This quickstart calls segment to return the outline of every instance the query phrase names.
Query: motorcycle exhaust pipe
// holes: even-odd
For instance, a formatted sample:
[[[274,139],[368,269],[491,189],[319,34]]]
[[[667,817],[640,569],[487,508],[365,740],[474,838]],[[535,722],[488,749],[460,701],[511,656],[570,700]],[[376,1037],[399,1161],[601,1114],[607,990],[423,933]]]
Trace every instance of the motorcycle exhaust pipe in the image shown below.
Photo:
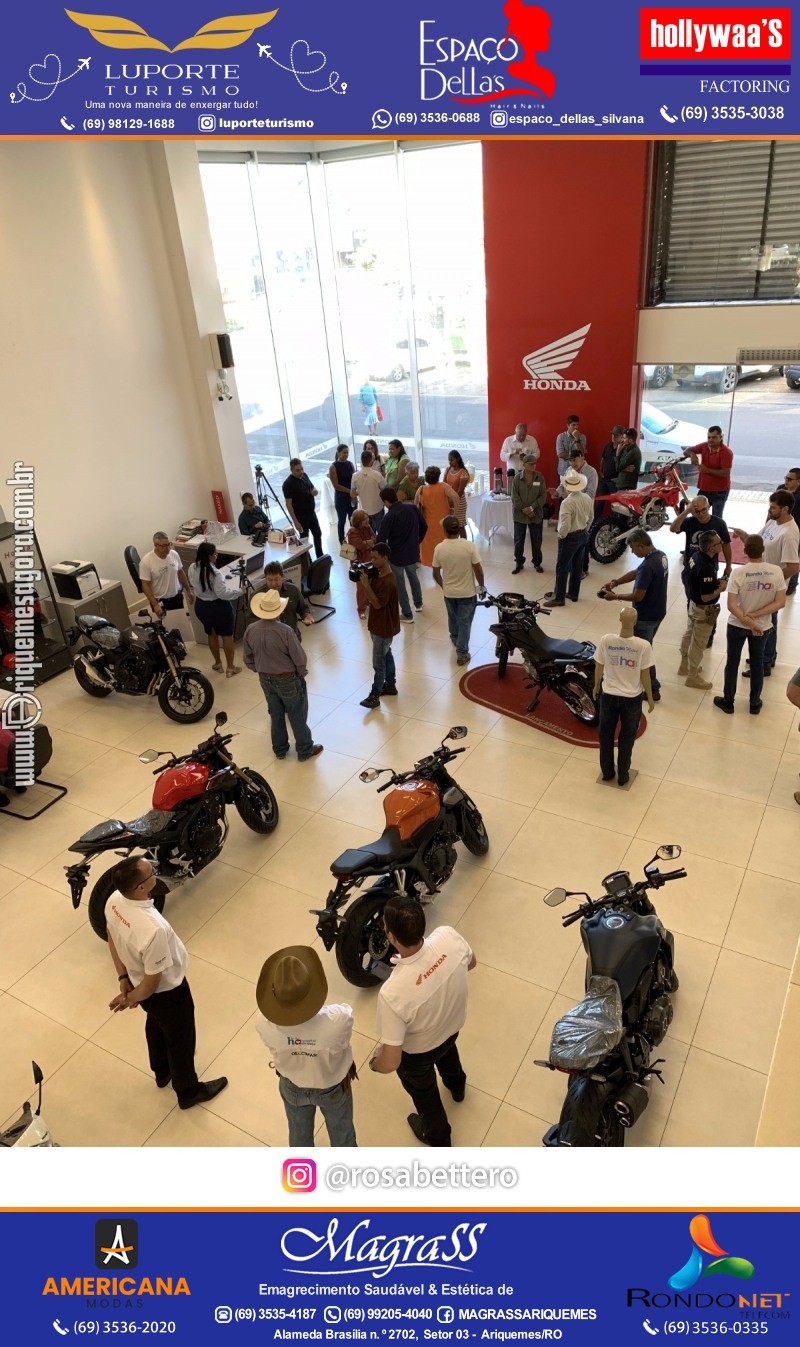
[[[88,678],[95,684],[104,688],[108,688],[113,681],[109,678],[102,678],[92,663],[81,657],[80,660],[81,665]]]
[[[614,1110],[622,1127],[630,1128],[637,1122],[649,1104],[649,1094],[647,1090],[642,1084],[634,1082],[625,1086],[619,1093],[613,1101]]]

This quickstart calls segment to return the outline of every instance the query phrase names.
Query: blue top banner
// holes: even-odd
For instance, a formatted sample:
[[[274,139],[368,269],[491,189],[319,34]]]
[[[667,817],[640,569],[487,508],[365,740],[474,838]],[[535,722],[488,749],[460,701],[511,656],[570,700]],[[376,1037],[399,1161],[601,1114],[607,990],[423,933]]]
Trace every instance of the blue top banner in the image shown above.
[[[313,0],[279,0],[276,7],[229,15],[229,4],[119,0],[112,15],[65,7],[54,0],[39,0],[6,13],[0,84],[2,89],[2,136],[299,137],[309,137],[664,136],[786,136],[800,130],[800,103],[792,77],[792,46],[798,6],[740,6],[693,4],[642,7],[630,0],[603,5],[581,0],[550,0],[542,6],[518,0],[492,0],[466,5],[450,0],[411,0],[403,6],[378,6],[355,0],[342,7]]]

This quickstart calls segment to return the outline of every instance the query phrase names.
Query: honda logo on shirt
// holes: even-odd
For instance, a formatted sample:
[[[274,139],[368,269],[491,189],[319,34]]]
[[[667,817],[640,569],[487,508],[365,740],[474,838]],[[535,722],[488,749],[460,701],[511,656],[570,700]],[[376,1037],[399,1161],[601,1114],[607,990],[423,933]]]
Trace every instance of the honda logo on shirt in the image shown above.
[[[591,326],[590,323],[525,356],[522,361],[524,367],[531,377],[524,381],[524,389],[531,390],[590,391],[590,385],[585,381],[564,377],[564,371],[568,371],[581,351]]]

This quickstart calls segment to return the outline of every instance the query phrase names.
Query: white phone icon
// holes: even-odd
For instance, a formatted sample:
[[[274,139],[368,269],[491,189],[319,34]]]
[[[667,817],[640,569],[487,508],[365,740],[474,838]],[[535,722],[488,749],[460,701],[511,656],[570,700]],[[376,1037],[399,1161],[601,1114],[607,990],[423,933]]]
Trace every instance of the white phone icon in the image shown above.
[[[65,116],[60,119],[61,126],[66,130],[71,131],[75,129],[74,124],[69,124]],[[69,1331],[67,1330],[58,1330],[61,1331]]]
[[[666,104],[661,106],[660,111],[661,116],[669,123],[675,123],[678,121],[678,117],[672,116],[669,112]]]
[[[648,1333],[653,1336],[658,1335],[659,1329],[651,1327],[648,1319],[643,1320],[643,1326]]]
[[[62,1328],[58,1319],[53,1321],[53,1327],[59,1334],[64,1335],[69,1335],[69,1329]]]

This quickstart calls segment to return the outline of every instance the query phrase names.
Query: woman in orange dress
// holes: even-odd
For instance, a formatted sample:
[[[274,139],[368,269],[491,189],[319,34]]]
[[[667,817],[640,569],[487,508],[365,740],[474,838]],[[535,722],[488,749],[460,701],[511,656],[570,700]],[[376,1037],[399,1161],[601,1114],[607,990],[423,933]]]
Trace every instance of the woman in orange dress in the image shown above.
[[[457,451],[451,451],[448,456],[448,467],[444,476],[444,482],[451,487],[459,498],[457,507],[453,511],[459,522],[461,538],[466,538],[466,519],[467,501],[465,493],[469,480],[469,473],[466,468],[461,454]]]
[[[425,483],[418,491],[415,503],[422,513],[427,525],[427,531],[420,544],[420,554],[422,564],[429,567],[433,566],[433,553],[436,545],[444,539],[444,533],[441,522],[446,515],[456,512],[459,498],[452,488],[440,480],[442,470],[437,466],[430,466],[425,471]]]

